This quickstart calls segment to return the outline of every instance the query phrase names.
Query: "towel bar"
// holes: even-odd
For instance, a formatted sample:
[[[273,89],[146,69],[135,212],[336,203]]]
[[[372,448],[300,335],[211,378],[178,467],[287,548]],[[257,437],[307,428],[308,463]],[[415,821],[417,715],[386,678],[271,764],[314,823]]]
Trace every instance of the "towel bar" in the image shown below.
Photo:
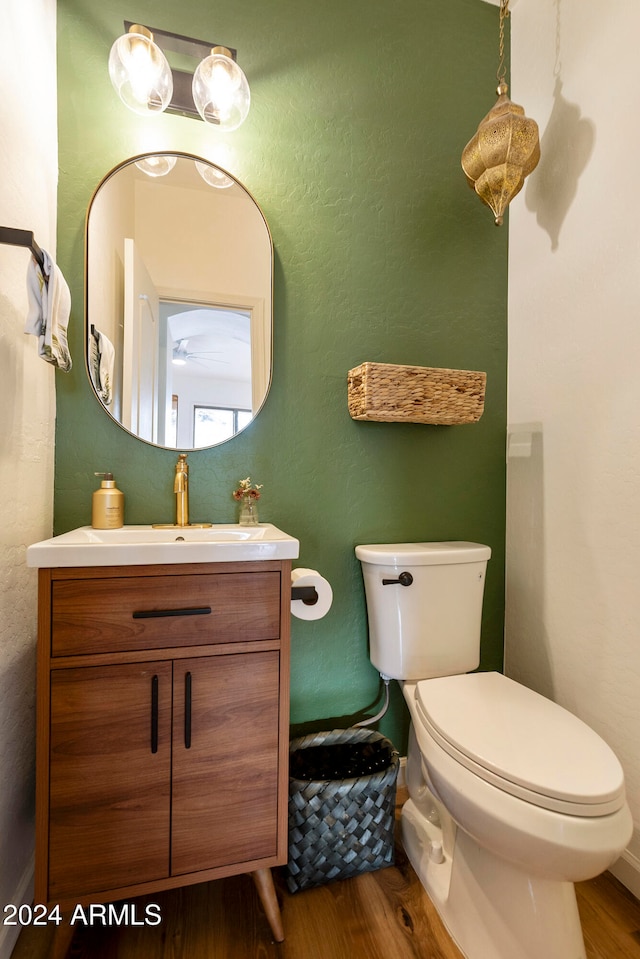
[[[45,270],[43,252],[36,242],[32,231],[23,230],[0,226],[0,243],[10,245],[25,247],[29,249],[37,261],[46,280],[48,280],[48,275]]]

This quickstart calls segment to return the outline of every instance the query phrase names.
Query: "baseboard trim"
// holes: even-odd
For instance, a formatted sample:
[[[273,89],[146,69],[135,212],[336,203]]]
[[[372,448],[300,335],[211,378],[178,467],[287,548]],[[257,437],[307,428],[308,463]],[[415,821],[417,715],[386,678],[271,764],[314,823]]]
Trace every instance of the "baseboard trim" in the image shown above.
[[[640,900],[640,859],[629,851],[625,851],[609,870],[636,898]]]
[[[25,903],[31,903],[33,899],[34,871],[34,858],[32,854],[17,886],[11,903],[18,906]],[[0,925],[0,959],[10,959],[14,947],[20,933],[20,927]]]

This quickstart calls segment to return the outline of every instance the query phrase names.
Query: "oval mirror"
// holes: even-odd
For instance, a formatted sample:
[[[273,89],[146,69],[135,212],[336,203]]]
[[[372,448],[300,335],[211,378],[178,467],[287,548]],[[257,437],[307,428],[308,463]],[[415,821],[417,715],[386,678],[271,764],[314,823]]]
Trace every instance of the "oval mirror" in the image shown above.
[[[179,153],[162,153],[134,157],[117,166],[101,181],[89,205],[86,227],[86,362],[89,379],[104,410],[131,434],[153,445],[183,451],[213,446],[233,438],[252,421],[265,401],[271,383],[273,250],[269,228],[259,206],[242,184],[224,170],[196,156]]]

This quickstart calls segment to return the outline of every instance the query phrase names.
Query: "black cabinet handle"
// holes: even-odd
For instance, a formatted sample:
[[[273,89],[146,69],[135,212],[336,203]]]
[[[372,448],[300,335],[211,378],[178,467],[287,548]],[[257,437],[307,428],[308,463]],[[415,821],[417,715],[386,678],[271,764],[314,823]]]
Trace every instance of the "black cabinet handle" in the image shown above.
[[[134,619],[185,616],[206,615],[211,614],[212,610],[211,606],[193,608],[140,611],[135,611],[131,614]]]
[[[192,677],[190,672],[185,673],[185,706],[184,729],[184,740],[185,748],[188,749],[191,747],[191,720],[192,698]]]
[[[413,582],[413,577],[411,573],[406,571],[400,573],[398,579],[383,579],[382,582],[383,585],[399,584],[403,586],[410,586]]]
[[[153,675],[151,685],[151,753],[157,753],[158,749],[158,711],[159,707],[158,694],[159,681],[157,675]]]

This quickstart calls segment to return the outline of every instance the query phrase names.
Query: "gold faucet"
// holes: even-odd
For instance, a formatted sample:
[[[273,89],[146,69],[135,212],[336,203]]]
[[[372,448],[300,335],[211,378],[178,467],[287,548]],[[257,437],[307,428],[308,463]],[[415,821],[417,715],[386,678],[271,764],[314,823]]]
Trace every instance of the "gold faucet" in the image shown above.
[[[181,453],[175,468],[174,491],[176,495],[176,526],[189,526],[189,468],[187,464],[187,454]]]
[[[196,528],[210,528],[212,523],[189,523],[189,470],[186,453],[180,453],[175,469],[174,490],[176,497],[176,522],[172,524],[152,524],[153,528],[183,528],[187,527]]]

